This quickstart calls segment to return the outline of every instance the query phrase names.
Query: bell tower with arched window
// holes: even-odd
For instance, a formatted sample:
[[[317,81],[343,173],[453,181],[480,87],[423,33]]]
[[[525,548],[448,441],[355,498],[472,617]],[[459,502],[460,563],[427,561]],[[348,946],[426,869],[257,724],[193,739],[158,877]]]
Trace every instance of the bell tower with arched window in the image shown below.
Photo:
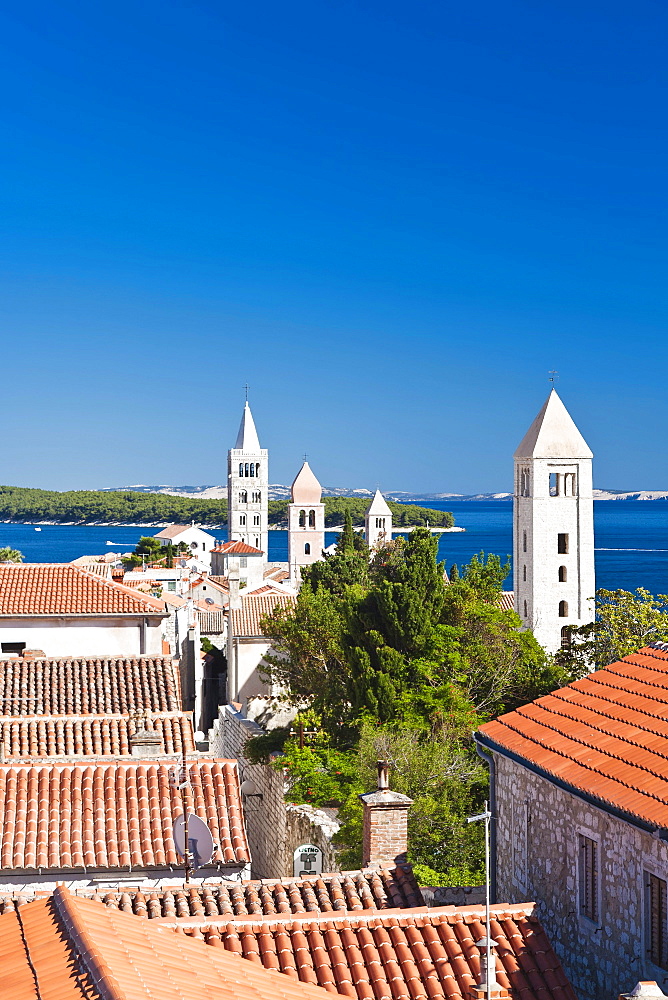
[[[392,541],[392,512],[379,490],[377,489],[372,501],[365,514],[365,539],[370,549],[374,549],[386,542]]]
[[[228,540],[241,541],[263,551],[265,562],[268,558],[268,451],[261,448],[250,408],[246,400],[235,448],[228,450]]]
[[[515,452],[514,519],[514,548],[513,565],[515,608],[526,628],[531,629],[542,646],[550,652],[557,652],[572,628],[593,622],[595,586],[592,475],[592,453],[557,393],[554,389]]]
[[[325,507],[321,500],[321,486],[305,460],[291,487],[291,501],[288,507],[288,556],[290,572],[290,582],[297,587],[301,580],[301,567],[308,565],[321,559],[324,546],[324,529]]]

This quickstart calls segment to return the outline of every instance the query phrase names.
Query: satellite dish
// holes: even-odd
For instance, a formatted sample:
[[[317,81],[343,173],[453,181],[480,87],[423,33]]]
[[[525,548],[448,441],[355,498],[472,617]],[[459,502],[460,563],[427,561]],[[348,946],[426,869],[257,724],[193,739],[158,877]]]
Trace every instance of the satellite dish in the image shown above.
[[[190,857],[190,862],[193,868],[197,868],[209,863],[213,855],[215,848],[213,837],[206,823],[195,814],[188,814],[188,849]],[[173,837],[176,850],[185,859],[185,820],[183,815],[178,815],[174,821],[173,828]]]
[[[209,605],[213,605],[215,603],[213,599],[209,597],[205,598],[205,603]]]

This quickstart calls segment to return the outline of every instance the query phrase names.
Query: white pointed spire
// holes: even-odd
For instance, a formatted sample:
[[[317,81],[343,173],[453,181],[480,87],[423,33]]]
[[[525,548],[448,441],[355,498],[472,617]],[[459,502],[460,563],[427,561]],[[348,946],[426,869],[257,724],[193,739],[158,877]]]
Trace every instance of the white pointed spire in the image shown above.
[[[553,388],[544,405],[528,430],[514,454],[514,458],[567,459],[590,459],[594,456],[556,391]]]
[[[366,512],[366,516],[374,515],[375,516],[392,516],[392,512],[382,495],[379,489],[377,489],[371,502],[371,503]]]
[[[248,401],[246,401],[236,442],[235,449],[243,451],[252,454],[256,454],[261,451],[258,435]]]

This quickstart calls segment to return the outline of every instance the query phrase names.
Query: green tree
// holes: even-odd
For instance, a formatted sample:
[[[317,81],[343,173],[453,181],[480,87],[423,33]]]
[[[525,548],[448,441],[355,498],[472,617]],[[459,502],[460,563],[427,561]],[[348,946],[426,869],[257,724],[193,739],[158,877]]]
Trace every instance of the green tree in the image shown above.
[[[570,645],[557,652],[555,659],[573,677],[581,676],[594,666],[603,667],[635,652],[644,646],[657,641],[668,642],[668,595],[660,594],[656,597],[644,588],[637,588],[634,593],[623,590],[598,590],[596,594],[594,623],[572,629]]]
[[[166,547],[165,564],[166,568],[173,568],[174,564],[173,544],[171,540],[169,540]]]
[[[141,536],[136,546],[135,553],[139,555],[146,555],[151,559],[155,559],[159,556],[162,546],[161,540],[153,536]]]
[[[2,547],[0,550],[0,562],[22,563],[23,559],[23,554],[18,550],[8,547]]]

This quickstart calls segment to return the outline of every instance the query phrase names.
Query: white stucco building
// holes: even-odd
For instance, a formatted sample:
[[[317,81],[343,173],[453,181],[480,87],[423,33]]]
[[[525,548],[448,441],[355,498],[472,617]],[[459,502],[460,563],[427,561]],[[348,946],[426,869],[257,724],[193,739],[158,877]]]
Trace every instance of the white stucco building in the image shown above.
[[[322,487],[305,460],[291,487],[291,501],[288,507],[288,559],[290,575],[290,581],[293,586],[299,586],[301,579],[301,568],[321,559],[324,547],[325,533],[325,506],[322,500]]]
[[[174,547],[182,543],[188,546],[191,556],[195,558],[197,562],[202,564],[209,570],[211,563],[211,550],[216,546],[216,539],[213,535],[194,525],[168,525],[154,536],[166,544],[171,541]]]
[[[543,647],[551,653],[569,642],[570,629],[594,621],[595,586],[592,475],[592,453],[557,393],[553,390],[515,452],[514,505],[514,576],[515,610]]]
[[[379,490],[377,489],[372,500],[365,514],[365,539],[370,549],[374,549],[388,541],[392,541],[392,512]]]
[[[227,578],[233,569],[238,571],[241,589],[253,590],[263,585],[265,561],[265,553],[261,550],[240,541],[229,541],[221,544],[212,551],[212,575],[223,578]]]
[[[24,650],[39,650],[49,657],[162,655],[163,623],[168,616],[164,602],[84,571],[70,564],[0,564],[0,650],[3,655],[21,655]]]
[[[241,541],[263,552],[266,560],[268,552],[268,451],[261,448],[250,408],[246,401],[235,446],[228,453],[228,541]]]

